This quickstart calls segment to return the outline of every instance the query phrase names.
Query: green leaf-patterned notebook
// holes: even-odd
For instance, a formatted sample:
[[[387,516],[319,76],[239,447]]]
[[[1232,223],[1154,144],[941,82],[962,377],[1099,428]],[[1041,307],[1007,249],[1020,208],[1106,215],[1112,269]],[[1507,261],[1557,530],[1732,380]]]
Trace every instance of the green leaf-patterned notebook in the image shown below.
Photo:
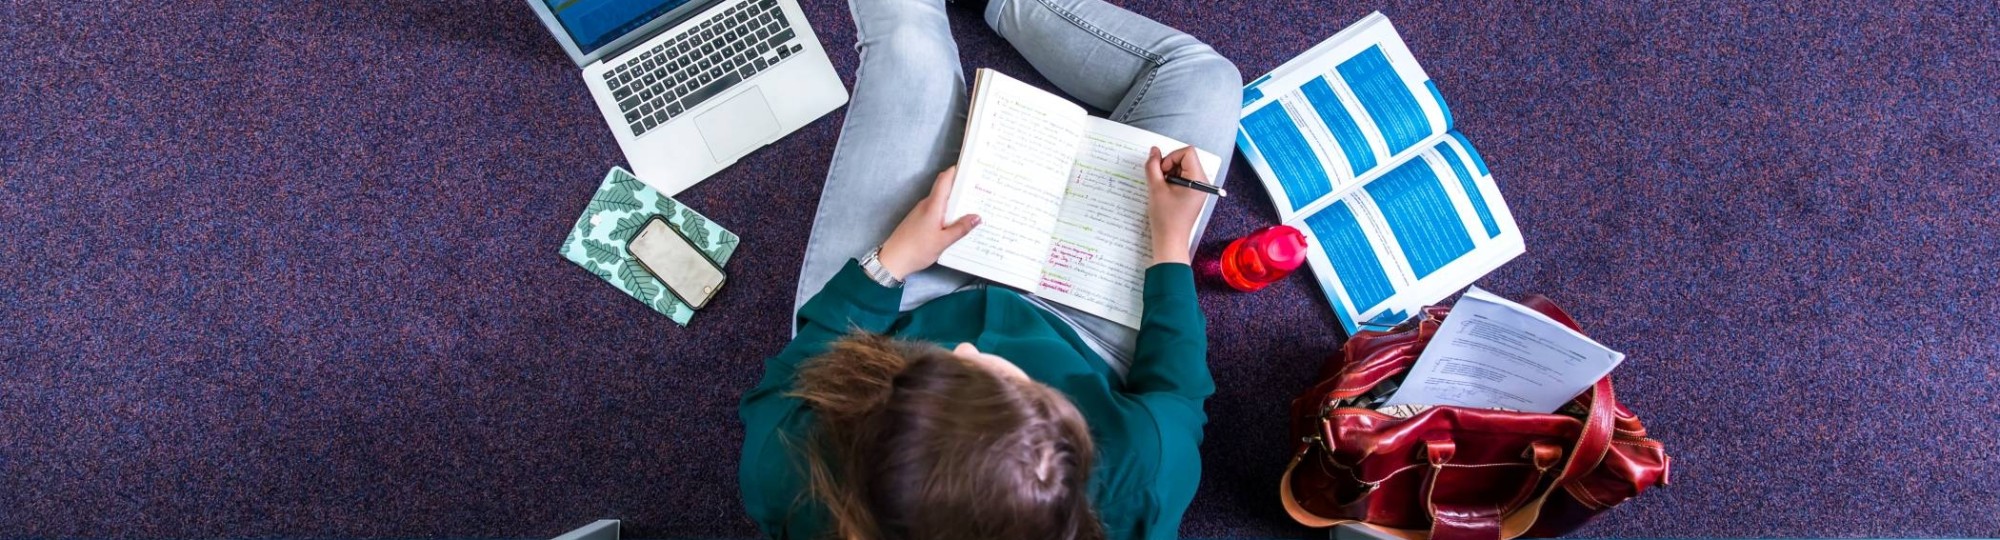
[[[661,215],[720,266],[725,265],[739,243],[739,238],[688,207],[646,186],[622,167],[612,167],[560,249],[562,256],[683,326],[692,318],[695,311],[680,301],[658,280],[632,259],[627,249],[628,242],[651,216]]]

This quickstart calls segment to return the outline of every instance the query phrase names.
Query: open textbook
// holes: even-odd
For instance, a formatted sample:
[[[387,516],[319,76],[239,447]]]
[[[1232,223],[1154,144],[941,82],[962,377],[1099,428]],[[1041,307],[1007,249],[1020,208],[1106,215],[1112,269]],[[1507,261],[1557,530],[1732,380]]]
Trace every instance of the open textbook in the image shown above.
[[[1455,128],[1449,108],[1386,16],[1376,12],[1246,86],[1238,145],[1273,197],[1282,221],[1303,231],[1312,246],[1307,258],[1346,332],[1392,326],[1476,280],[1525,251],[1521,235],[1481,156]]]
[[[1144,164],[1151,146],[1168,153],[1187,145],[1164,136],[1089,115],[1085,109],[1065,99],[989,69],[977,70],[954,187],[947,205],[947,223],[969,213],[981,215],[982,224],[942,254],[939,263],[1136,329],[1140,324],[1145,270],[1152,258],[1147,209],[1149,194]],[[1196,149],[1209,179],[1218,176],[1220,159],[1211,153]]]

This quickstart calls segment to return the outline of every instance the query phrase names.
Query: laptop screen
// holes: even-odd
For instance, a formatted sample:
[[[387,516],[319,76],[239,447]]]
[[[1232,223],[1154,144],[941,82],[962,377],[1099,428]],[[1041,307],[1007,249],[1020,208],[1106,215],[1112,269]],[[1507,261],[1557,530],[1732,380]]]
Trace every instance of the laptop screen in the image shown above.
[[[543,0],[581,51],[588,54],[680,6],[688,3],[692,0]]]

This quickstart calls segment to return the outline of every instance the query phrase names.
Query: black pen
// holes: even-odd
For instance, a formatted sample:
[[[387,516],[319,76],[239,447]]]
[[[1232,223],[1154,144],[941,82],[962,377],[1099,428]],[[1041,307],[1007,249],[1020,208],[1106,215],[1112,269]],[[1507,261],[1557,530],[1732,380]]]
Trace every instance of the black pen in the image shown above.
[[[1220,197],[1227,197],[1227,191],[1221,187],[1199,181],[1184,178],[1177,175],[1167,175],[1165,179],[1167,183],[1176,185],[1203,192]]]

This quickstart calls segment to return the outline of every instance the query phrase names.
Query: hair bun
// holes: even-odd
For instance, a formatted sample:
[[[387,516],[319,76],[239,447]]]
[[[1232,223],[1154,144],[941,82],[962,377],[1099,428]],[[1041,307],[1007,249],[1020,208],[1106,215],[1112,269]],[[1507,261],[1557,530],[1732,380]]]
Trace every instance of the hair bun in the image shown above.
[[[807,362],[798,372],[796,390],[791,394],[802,399],[827,422],[844,423],[856,421],[883,407],[893,394],[895,380],[908,366],[917,346],[881,335],[864,332],[855,332],[831,343],[827,351]]]

